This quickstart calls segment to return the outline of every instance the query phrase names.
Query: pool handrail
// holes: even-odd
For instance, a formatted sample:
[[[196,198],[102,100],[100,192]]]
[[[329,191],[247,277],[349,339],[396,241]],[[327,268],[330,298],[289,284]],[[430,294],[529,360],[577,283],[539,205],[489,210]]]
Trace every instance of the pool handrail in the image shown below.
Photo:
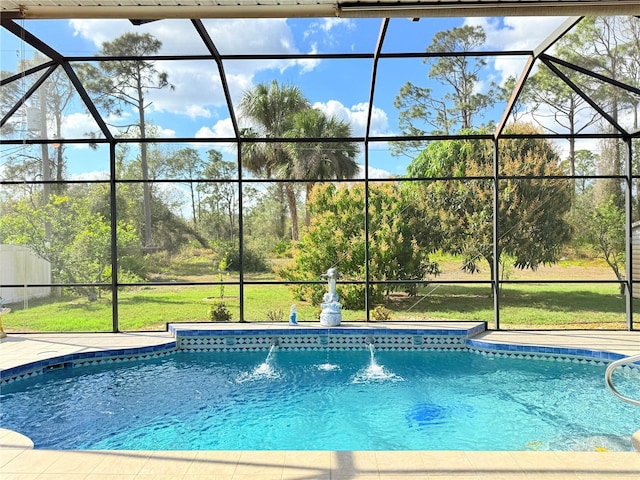
[[[640,401],[626,396],[620,393],[614,386],[612,380],[612,373],[617,367],[640,361],[640,354],[635,355],[616,360],[612,362],[608,365],[606,370],[605,375],[606,384],[613,394],[622,400],[633,405],[640,406]]]

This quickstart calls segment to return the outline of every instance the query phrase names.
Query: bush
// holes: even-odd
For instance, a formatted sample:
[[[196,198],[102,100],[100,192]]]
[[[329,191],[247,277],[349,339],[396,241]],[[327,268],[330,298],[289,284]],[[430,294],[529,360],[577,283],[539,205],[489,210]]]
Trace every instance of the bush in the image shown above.
[[[269,270],[270,268],[266,259],[262,254],[252,249],[248,249],[245,246],[242,267],[245,272],[264,272]],[[240,262],[239,251],[234,249],[229,252],[227,256],[227,268],[234,271],[240,271]]]
[[[336,289],[339,296],[339,300],[345,310],[360,310],[364,308],[365,286],[363,285],[351,284],[353,285],[342,285]]]
[[[280,258],[292,258],[292,246],[291,241],[285,240],[279,240],[275,245],[273,249],[273,253]]]
[[[371,312],[371,316],[374,320],[379,321],[386,321],[391,319],[391,311],[387,309],[383,306],[381,305],[377,305]]]
[[[270,310],[268,311],[266,316],[268,321],[273,322],[279,322],[283,321],[284,317],[284,314],[281,308],[276,310]]]
[[[389,184],[373,186],[368,190],[371,213],[369,220],[369,241],[366,246],[364,226],[364,187],[358,184],[340,187],[329,183],[316,185],[309,199],[309,209],[314,221],[304,231],[301,240],[293,245],[293,265],[281,268],[278,273],[282,279],[293,282],[318,281],[329,266],[335,266],[346,280],[365,279],[365,248],[369,249],[369,274],[371,278],[388,279],[425,280],[439,273],[438,264],[429,258],[430,252],[435,251],[439,238],[433,233],[437,231],[437,218],[417,207],[414,192],[400,185]],[[344,310],[359,310],[363,308],[366,288],[363,284],[340,284],[338,294]],[[319,287],[298,284],[290,287],[296,300],[310,301],[316,306],[323,296]],[[403,284],[389,283],[370,285],[369,297],[372,302],[382,302],[384,295],[401,288]],[[409,287],[408,294],[415,294],[415,287]]]
[[[226,305],[224,301],[216,301],[209,309],[209,319],[212,321],[224,322],[232,320],[232,315],[230,311]]]

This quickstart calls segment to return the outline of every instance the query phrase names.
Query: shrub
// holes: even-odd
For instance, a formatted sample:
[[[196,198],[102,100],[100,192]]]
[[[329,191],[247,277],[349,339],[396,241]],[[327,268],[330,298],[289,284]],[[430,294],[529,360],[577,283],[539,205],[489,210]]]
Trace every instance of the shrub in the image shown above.
[[[269,270],[269,266],[264,256],[255,250],[251,249],[245,247],[244,251],[242,268],[246,272],[264,272]],[[227,256],[227,267],[231,270],[236,271],[240,271],[240,259],[238,250],[234,249],[229,252]]]
[[[285,240],[279,240],[275,245],[273,249],[273,253],[280,258],[292,258],[292,248],[291,241]]]
[[[268,321],[275,322],[279,322],[283,321],[284,315],[282,309],[279,309],[275,310],[270,310],[268,311],[266,316]]]
[[[350,284],[352,285],[342,285],[336,290],[339,296],[339,300],[345,310],[359,310],[364,307],[365,287],[364,285]]]
[[[230,311],[226,305],[224,301],[217,301],[209,307],[209,319],[212,321],[219,321],[217,322],[229,321],[232,319],[232,315]]]
[[[383,279],[426,280],[431,276],[439,273],[438,264],[430,260],[429,253],[436,250],[439,239],[437,235],[437,218],[423,209],[416,208],[417,203],[413,192],[401,185],[378,185],[369,189],[369,202],[371,213],[369,220],[369,243],[365,243],[364,214],[365,208],[364,187],[358,184],[340,187],[328,183],[316,185],[309,199],[309,210],[314,221],[303,232],[302,239],[293,246],[293,265],[281,268],[278,273],[285,280],[293,282],[317,281],[330,266],[337,268],[346,280],[362,280],[366,277],[365,264],[365,248],[369,249],[369,274],[371,278]],[[361,284],[341,284],[338,288],[338,294],[344,310],[359,310],[363,308],[366,287]],[[315,306],[322,298],[321,287],[298,284],[290,287],[296,300],[311,301]],[[369,285],[369,298],[375,302],[381,302],[384,296],[403,286],[392,282]],[[407,288],[409,295],[415,294],[415,288]]]
[[[391,319],[391,311],[387,309],[383,306],[381,305],[377,305],[371,312],[371,316],[374,320],[379,321],[386,321]]]

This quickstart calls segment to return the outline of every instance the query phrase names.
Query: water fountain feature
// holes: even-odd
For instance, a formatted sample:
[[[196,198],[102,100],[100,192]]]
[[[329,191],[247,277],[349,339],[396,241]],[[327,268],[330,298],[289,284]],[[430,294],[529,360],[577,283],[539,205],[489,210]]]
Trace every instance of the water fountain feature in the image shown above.
[[[319,344],[326,347],[326,362],[322,364],[318,364],[317,367],[318,370],[327,371],[339,370],[340,368],[339,366],[330,362],[331,342],[331,329],[327,327],[326,331],[326,335],[323,336],[321,335],[318,340]]]
[[[253,369],[252,373],[244,372],[240,377],[236,378],[239,383],[249,380],[255,380],[261,378],[279,378],[279,373],[272,367],[272,357],[279,344],[279,339],[273,338],[265,361]]]
[[[317,366],[318,370],[327,371],[331,371],[338,370],[340,369],[339,365],[334,364],[330,362],[328,358],[326,362]]]
[[[264,363],[269,364],[274,351],[279,345],[279,343],[278,339],[272,339],[270,348],[267,356]]]
[[[324,294],[323,301],[321,305],[322,310],[320,316],[320,324],[323,326],[336,326],[340,325],[342,319],[339,300],[336,290],[336,282],[340,275],[336,268],[329,268],[325,274],[322,274],[322,277],[326,277],[328,281],[328,292]]]
[[[394,373],[389,371],[383,366],[378,364],[375,357],[375,347],[374,345],[375,341],[373,337],[367,337],[364,342],[369,346],[370,356],[370,360],[368,366],[364,369],[358,372],[353,379],[353,383],[365,383],[373,381],[385,381],[389,380],[394,381],[403,381],[404,379]]]

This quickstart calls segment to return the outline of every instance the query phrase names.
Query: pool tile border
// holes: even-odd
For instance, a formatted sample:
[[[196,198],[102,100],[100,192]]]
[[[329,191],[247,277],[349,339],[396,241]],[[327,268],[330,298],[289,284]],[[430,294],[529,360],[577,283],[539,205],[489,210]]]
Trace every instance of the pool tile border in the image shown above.
[[[0,370],[0,386],[16,381],[44,374],[46,371],[55,369],[127,361],[147,359],[171,354],[176,351],[176,341],[172,341],[151,346],[129,348],[109,349],[75,353],[56,356],[24,364],[11,368]]]
[[[605,364],[625,357],[625,355],[613,352],[588,349],[565,347],[554,347],[539,345],[530,345],[508,344],[471,339],[467,339],[466,344],[469,351],[482,354],[490,354],[494,356],[505,357],[534,358],[532,357],[561,361],[582,360],[582,363],[601,363]]]
[[[371,342],[378,350],[447,350],[468,351],[487,356],[545,360],[602,365],[624,357],[622,354],[592,349],[499,343],[474,339],[473,337],[486,331],[485,325],[481,323],[470,327],[453,329],[433,328],[319,327],[254,329],[230,328],[221,329],[175,326],[170,324],[167,328],[176,340],[146,347],[95,350],[51,357],[0,371],[0,385],[44,374],[47,370],[140,360],[169,355],[177,351],[193,352],[218,351],[267,351],[275,342],[282,350],[323,350],[328,348],[342,350],[357,350],[368,349]],[[640,368],[640,363],[634,368]]]

